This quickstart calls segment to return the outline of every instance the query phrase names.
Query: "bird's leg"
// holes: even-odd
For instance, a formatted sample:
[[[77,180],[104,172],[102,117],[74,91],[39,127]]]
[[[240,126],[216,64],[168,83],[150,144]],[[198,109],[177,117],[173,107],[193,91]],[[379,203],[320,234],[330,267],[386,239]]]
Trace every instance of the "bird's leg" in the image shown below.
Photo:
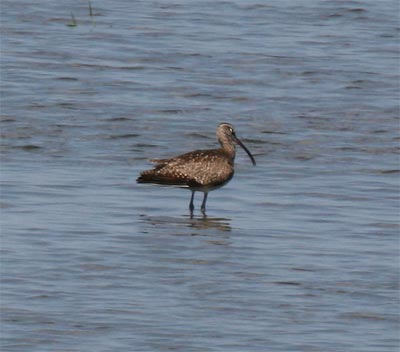
[[[191,199],[190,202],[189,207],[191,215],[193,214],[194,207],[193,203],[195,191],[192,191]]]
[[[201,207],[201,211],[203,214],[204,215],[205,215],[206,205],[207,198],[208,194],[207,192],[204,192],[204,196]]]

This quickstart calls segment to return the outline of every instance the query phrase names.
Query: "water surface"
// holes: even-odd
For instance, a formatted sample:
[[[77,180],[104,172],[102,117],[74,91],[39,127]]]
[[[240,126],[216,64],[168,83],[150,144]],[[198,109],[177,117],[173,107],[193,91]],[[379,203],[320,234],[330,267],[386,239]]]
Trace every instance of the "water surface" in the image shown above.
[[[399,322],[398,219],[399,214],[398,99],[398,3],[394,1],[281,1],[181,2],[113,1],[92,2],[92,18],[86,2],[5,1],[2,7],[1,189],[1,265],[2,351],[10,351],[274,351],[397,351]],[[200,215],[201,195],[197,193],[195,218],[189,219],[188,191],[135,184],[138,173],[150,166],[146,159],[169,157],[194,149],[216,147],[215,128],[222,121],[230,122],[258,162],[255,168],[242,150],[237,152],[235,177],[227,186],[209,194],[207,219]],[[77,26],[69,26],[73,12]]]

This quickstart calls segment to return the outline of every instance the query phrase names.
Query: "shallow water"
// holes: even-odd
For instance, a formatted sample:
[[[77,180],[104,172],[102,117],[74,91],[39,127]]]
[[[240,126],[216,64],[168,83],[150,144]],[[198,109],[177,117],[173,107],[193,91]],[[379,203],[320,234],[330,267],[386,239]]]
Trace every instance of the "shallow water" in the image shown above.
[[[1,114],[2,154],[1,297],[2,351],[286,351],[398,351],[399,251],[398,62],[398,3],[394,1],[300,1],[164,2],[128,1],[92,3],[94,16],[90,17],[87,2],[25,2],[2,1],[2,101]],[[235,177],[227,186],[209,195],[206,219],[200,215],[201,194],[196,194],[195,218],[189,218],[188,191],[135,184],[138,173],[151,166],[146,159],[173,156],[190,150],[216,147],[215,128],[222,121],[230,122],[258,162],[255,168],[242,150],[237,152]],[[70,28],[71,11],[78,24]]]

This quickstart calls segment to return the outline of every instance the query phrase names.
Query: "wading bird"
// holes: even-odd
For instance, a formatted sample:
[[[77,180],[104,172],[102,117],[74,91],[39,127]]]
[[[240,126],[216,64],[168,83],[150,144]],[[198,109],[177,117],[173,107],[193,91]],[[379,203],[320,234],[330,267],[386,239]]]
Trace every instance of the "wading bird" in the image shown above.
[[[193,206],[194,195],[196,191],[205,193],[201,207],[201,212],[205,215],[207,197],[209,192],[223,186],[229,182],[234,174],[234,163],[236,148],[236,144],[240,145],[248,155],[255,166],[256,164],[255,160],[250,152],[245,146],[236,136],[233,126],[227,123],[222,123],[218,126],[216,134],[221,147],[217,149],[201,150],[197,150],[190,152],[168,159],[157,159],[149,160],[157,164],[154,168],[149,170],[143,171],[137,179],[137,183],[149,183],[163,185],[176,186],[188,189],[192,191],[189,207],[191,215],[193,215],[194,205]]]

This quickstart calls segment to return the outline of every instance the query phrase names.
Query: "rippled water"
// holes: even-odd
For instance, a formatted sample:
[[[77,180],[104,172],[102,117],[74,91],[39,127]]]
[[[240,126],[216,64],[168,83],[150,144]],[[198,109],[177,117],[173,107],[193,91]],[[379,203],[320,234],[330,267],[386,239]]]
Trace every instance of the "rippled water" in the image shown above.
[[[2,351],[360,351],[397,351],[399,322],[399,194],[398,119],[399,115],[398,6],[397,1],[204,1],[92,1],[92,17],[86,2],[2,1],[1,98],[2,187],[1,264]],[[135,184],[138,173],[149,167],[147,159],[173,156],[190,150],[216,147],[215,128],[221,121],[231,122],[258,162],[254,168],[243,151],[238,151],[235,177],[227,186],[209,194],[207,219],[200,216],[201,194],[196,195],[196,216],[190,220],[188,206],[190,191]],[[73,27],[71,12],[77,21]]]

